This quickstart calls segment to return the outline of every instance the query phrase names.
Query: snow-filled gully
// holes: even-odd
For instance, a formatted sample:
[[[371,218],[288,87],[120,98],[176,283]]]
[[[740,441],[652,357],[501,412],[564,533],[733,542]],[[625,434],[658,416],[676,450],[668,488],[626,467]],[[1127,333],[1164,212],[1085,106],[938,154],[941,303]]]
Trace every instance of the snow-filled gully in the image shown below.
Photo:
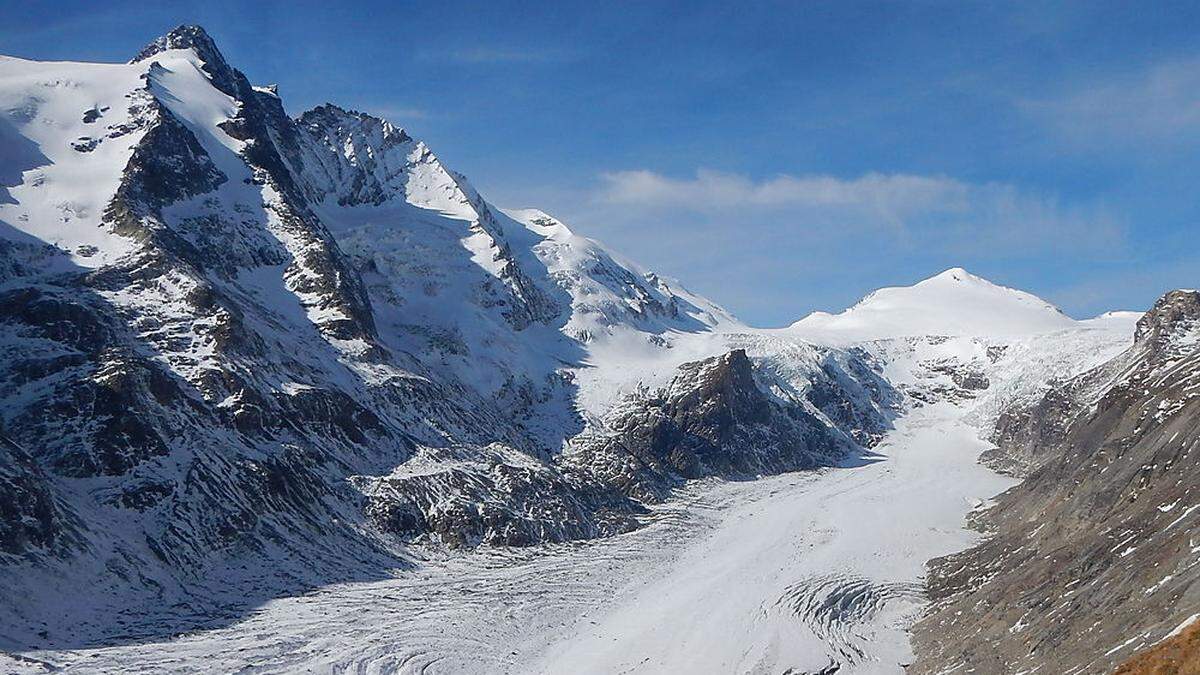
[[[928,559],[969,546],[977,535],[963,528],[966,513],[1012,483],[975,462],[984,445],[956,407],[944,403],[919,408],[901,418],[871,459],[845,468],[741,482],[706,482],[693,485],[657,512],[651,526],[611,539],[534,549],[485,551],[431,562],[387,580],[327,587],[303,596],[275,600],[232,626],[183,635],[167,642],[26,655],[70,670],[140,672],[195,668],[226,672],[499,673],[783,672],[896,673],[912,658],[905,630],[921,608],[923,567]]]

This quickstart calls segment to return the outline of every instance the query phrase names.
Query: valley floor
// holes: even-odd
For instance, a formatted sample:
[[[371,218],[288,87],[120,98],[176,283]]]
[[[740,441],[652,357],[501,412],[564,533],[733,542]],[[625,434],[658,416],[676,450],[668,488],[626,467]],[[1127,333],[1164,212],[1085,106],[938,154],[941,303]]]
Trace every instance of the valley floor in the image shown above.
[[[48,666],[77,671],[160,672],[171,669],[234,672],[497,673],[781,672],[818,672],[837,664],[839,673],[899,673],[912,657],[905,630],[921,609],[925,561],[971,545],[979,535],[963,528],[967,513],[1013,483],[976,463],[985,446],[957,407],[945,403],[922,407],[904,416],[875,453],[843,468],[750,481],[697,483],[655,513],[653,524],[631,534],[605,540],[533,549],[487,551],[430,562],[385,581],[330,586],[303,596],[276,600],[229,627],[183,635],[169,641],[81,651],[28,653],[16,661],[0,656],[0,666],[34,670]]]

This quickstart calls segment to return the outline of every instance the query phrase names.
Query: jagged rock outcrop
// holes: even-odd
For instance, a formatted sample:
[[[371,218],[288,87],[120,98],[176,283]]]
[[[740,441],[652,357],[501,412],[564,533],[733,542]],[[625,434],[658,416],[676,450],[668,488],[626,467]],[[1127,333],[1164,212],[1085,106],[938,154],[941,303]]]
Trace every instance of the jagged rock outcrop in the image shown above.
[[[755,383],[752,365],[743,349],[708,359],[682,365],[667,387],[655,392],[643,391],[624,400],[605,418],[603,430],[582,434],[568,451],[569,463],[636,498],[651,501],[661,499],[670,488],[685,480],[717,475],[749,477],[811,468],[831,462],[844,454],[850,444],[803,408],[774,400]]]
[[[480,544],[518,546],[600,537],[626,532],[638,527],[637,517],[647,512],[642,504],[618,492],[614,487],[578,473],[564,472],[553,464],[535,461],[509,448],[497,444],[481,450],[453,449],[430,451],[379,479],[363,479],[362,491],[369,499],[366,511],[373,524],[383,531],[410,540],[426,540],[455,547],[472,547]]]
[[[1048,410],[1048,422],[1026,422],[1026,428],[1051,430],[1039,438],[1057,439],[1024,482],[1006,493],[980,519],[980,525],[995,535],[979,547],[933,562],[929,585],[934,607],[914,630],[919,659],[915,672],[942,672],[959,666],[989,673],[1014,673],[1038,667],[1056,672],[1103,672],[1159,640],[1200,608],[1200,569],[1194,563],[1200,493],[1200,292],[1172,291],[1139,321],[1133,348],[1068,386],[1067,392],[1097,392],[1094,397],[1064,405],[1056,400],[1032,408],[1032,414]],[[1078,410],[1064,425],[1059,411]]]
[[[54,493],[51,482],[29,455],[9,439],[0,434],[0,556],[35,557],[45,555],[64,555],[79,544],[72,519]]]

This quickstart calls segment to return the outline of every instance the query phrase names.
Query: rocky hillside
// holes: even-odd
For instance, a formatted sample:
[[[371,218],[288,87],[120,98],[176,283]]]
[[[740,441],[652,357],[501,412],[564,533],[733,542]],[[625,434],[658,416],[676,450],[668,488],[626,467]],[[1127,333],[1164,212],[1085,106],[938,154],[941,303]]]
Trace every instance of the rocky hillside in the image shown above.
[[[994,535],[979,547],[933,562],[930,581],[933,609],[914,629],[919,661],[915,672],[941,672],[966,667],[980,672],[1013,673],[1039,668],[1048,672],[1079,673],[1103,672],[1165,638],[1200,607],[1195,537],[1200,430],[1200,292],[1176,290],[1164,296],[1138,323],[1133,347],[1110,362],[1052,391],[1039,403],[1001,420],[1001,432],[1020,426],[1034,445],[1047,444],[1026,481],[1004,494],[978,523]]]

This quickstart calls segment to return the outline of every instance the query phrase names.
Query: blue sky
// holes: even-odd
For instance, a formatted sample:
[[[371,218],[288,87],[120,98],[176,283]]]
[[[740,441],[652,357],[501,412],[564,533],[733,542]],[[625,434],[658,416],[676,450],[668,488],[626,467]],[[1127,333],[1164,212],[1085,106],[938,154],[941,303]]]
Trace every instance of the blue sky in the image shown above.
[[[539,206],[646,266],[673,276],[759,326],[785,324],[815,309],[838,310],[878,286],[910,283],[952,266],[1037,293],[1079,317],[1115,308],[1145,308],[1166,289],[1200,285],[1200,4],[1171,2],[989,3],[970,2],[530,3],[249,3],[1,2],[0,53],[37,59],[126,60],[145,42],[182,22],[206,26],[230,61],[258,84],[275,83],[294,114],[326,100],[386,116],[415,134],[499,206]]]

